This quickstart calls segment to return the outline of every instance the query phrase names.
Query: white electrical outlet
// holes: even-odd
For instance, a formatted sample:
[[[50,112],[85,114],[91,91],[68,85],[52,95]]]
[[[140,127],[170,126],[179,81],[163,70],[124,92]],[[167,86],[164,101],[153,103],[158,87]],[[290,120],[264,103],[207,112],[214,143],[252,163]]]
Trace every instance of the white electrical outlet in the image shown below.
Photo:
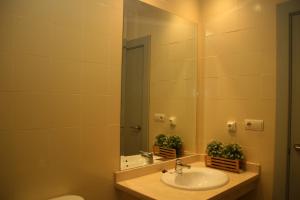
[[[160,122],[164,122],[166,118],[165,114],[161,113],[155,113],[154,116],[154,120]]]
[[[264,129],[264,122],[263,120],[249,119],[245,119],[244,121],[245,125],[245,129],[248,130],[259,131],[263,131]]]

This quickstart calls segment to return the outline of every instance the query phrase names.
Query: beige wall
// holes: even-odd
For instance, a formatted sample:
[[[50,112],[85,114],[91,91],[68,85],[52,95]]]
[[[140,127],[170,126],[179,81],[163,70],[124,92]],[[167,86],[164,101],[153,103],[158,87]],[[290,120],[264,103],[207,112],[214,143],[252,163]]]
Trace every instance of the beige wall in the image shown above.
[[[203,124],[202,134],[200,134],[201,150],[203,152],[207,143],[213,139],[217,139],[226,143],[231,142],[237,142],[243,146],[247,160],[260,163],[262,167],[261,176],[259,187],[257,192],[248,197],[251,199],[272,199],[274,142],[275,132],[275,111],[276,43],[276,26],[275,22],[276,18],[276,9],[275,4],[281,1],[269,0],[242,0],[238,1],[234,0],[204,0],[202,8],[204,28],[204,53],[202,61],[203,71],[201,72],[202,94],[203,101],[200,107],[204,108],[199,123]],[[245,131],[244,128],[243,120],[248,118],[257,119],[263,119],[265,123],[265,128],[263,132]],[[228,133],[225,126],[227,120],[237,120],[237,131],[234,135]]]
[[[0,199],[41,199],[67,193],[78,193],[89,199],[114,199],[112,172],[119,167],[119,117],[122,17],[122,0],[104,0],[46,1],[30,0],[25,3],[20,0],[5,0],[0,2],[0,142],[1,172]],[[199,13],[200,1],[194,0],[143,0],[146,2],[192,20],[201,25],[201,13],[204,17],[204,34],[198,25],[198,37],[203,36],[198,46],[203,68],[199,73],[203,77],[198,81],[203,90],[199,103],[198,133],[201,153],[212,138],[228,142],[238,142],[243,146],[248,160],[262,163],[262,175],[257,197],[252,199],[271,199],[274,145],[275,111],[275,52],[276,48],[275,37],[275,4],[278,0],[203,0],[203,10]],[[242,124],[244,118],[256,118],[265,120],[265,132],[244,131]],[[229,119],[238,120],[238,132],[230,136],[225,129],[225,122]]]
[[[113,184],[113,171],[119,169],[119,133],[120,77],[122,32],[122,18],[123,2],[119,0],[68,0],[64,1],[54,0],[0,0],[0,7],[0,156],[1,160],[0,171],[0,199],[13,200],[39,200],[68,193],[80,194],[88,200],[105,199],[115,199]]]
[[[45,0],[47,1],[31,0],[24,2],[17,0],[10,1],[6,0],[0,2],[0,97],[0,142],[1,172],[0,198],[12,200],[27,200],[44,199],[55,196],[70,193],[80,194],[87,199],[115,199],[112,175],[113,171],[119,168],[119,125],[120,79],[122,24],[122,0],[96,0],[86,1],[82,0],[68,1]],[[198,0],[186,1],[156,1],[152,3],[195,21],[198,21]]]
[[[150,72],[150,95],[149,118],[149,147],[151,152],[155,137],[159,134],[163,133],[169,135],[178,135],[184,140],[184,150],[191,152],[195,152],[196,136],[196,98],[194,94],[196,90],[197,78],[196,74],[197,70],[196,61],[197,63],[196,46],[197,46],[196,25],[180,17],[150,6],[145,7],[141,4],[141,9],[145,9],[145,12],[134,13],[137,5],[130,5],[135,7],[127,9],[128,13],[125,21],[127,26],[126,33],[126,39],[131,40],[151,35]],[[154,118],[155,113],[162,113],[166,115],[166,120],[163,122],[157,122]],[[175,127],[170,125],[168,118],[172,116],[176,118],[177,123]]]

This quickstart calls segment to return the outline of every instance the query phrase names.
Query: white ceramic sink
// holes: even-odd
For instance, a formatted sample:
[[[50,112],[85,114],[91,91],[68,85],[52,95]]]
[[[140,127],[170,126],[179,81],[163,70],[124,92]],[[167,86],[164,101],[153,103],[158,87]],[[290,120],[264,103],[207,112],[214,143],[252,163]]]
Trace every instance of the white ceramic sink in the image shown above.
[[[161,181],[166,184],[170,186],[182,189],[191,190],[207,190],[217,188],[223,186],[228,183],[229,179],[227,174],[226,174],[221,171],[204,167],[199,168],[195,167],[193,169],[193,167],[190,169],[183,169],[183,173],[181,174],[177,174],[174,172],[168,172],[164,173],[161,177]]]

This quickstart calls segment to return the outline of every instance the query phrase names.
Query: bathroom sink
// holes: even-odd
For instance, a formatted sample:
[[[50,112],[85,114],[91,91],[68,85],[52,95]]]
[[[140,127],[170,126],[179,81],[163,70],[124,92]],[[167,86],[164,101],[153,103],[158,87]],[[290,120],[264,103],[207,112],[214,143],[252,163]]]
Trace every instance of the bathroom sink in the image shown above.
[[[207,190],[217,188],[223,186],[228,183],[229,179],[227,174],[226,174],[221,171],[204,167],[198,168],[194,167],[196,168],[187,169],[183,169],[183,173],[182,174],[178,174],[174,172],[168,172],[164,173],[161,177],[161,181],[166,184],[173,187],[181,189],[190,190]]]

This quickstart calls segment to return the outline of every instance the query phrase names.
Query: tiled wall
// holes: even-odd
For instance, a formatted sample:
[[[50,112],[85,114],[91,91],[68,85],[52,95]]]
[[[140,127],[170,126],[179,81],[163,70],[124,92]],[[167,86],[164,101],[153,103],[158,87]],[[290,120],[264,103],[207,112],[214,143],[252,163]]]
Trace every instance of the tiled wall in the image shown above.
[[[122,0],[26,0],[1,0],[0,5],[0,155],[1,160],[0,171],[0,199],[11,200],[39,200],[68,193],[80,194],[88,200],[99,199],[115,199],[113,184],[113,171],[119,169],[119,120],[120,98],[120,80],[123,4]]]
[[[127,21],[127,40],[135,39],[151,35],[150,72],[150,95],[149,118],[149,147],[151,151],[155,138],[158,134],[177,135],[183,139],[184,143],[184,148],[186,151],[195,152],[196,136],[196,99],[195,95],[197,81],[196,78],[197,65],[196,44],[197,40],[196,35],[196,25],[184,19],[169,13],[149,7],[146,16],[142,13],[129,17]],[[164,113],[167,119],[163,122],[159,122],[154,119],[156,113]],[[175,127],[169,125],[168,117],[176,117],[177,123]]]
[[[260,163],[262,167],[262,172],[258,192],[249,196],[249,199],[272,199],[273,167],[275,123],[275,88],[276,66],[275,62],[276,58],[276,3],[281,2],[274,0],[204,0],[202,8],[204,30],[204,34],[203,38],[204,44],[203,58],[201,63],[202,69],[200,82],[202,83],[201,108],[203,108],[200,124],[204,125],[200,135],[201,146],[201,151],[204,151],[207,143],[213,139],[217,139],[225,142],[237,142],[243,146],[247,160]],[[263,132],[248,131],[244,130],[244,124],[243,120],[248,118],[253,119],[263,119],[265,123],[265,127]],[[228,133],[226,129],[226,120],[237,120],[237,132],[233,134]]]
[[[197,0],[190,0],[186,1],[178,0],[139,0],[141,1],[149,4],[154,6],[168,11],[173,13],[177,15],[185,18],[195,22],[199,24],[201,23],[201,14],[199,11],[199,9],[201,5],[201,1]]]
[[[122,17],[122,0],[67,0],[63,1],[53,0],[2,0],[0,4],[0,153],[1,160],[0,173],[0,199],[30,200],[41,199],[67,193],[78,193],[89,199],[114,199],[112,171],[119,168],[119,117]],[[252,199],[271,199],[273,163],[275,118],[275,54],[276,50],[275,33],[275,4],[282,0],[204,0],[202,10],[199,14],[200,1],[162,0],[143,0],[146,2],[201,23],[200,13],[204,16],[204,34],[198,46],[203,68],[199,82],[203,92],[199,102],[199,141],[202,152],[206,143],[215,138],[228,142],[234,141],[242,145],[249,160],[262,164],[262,175],[257,198],[252,195]],[[242,121],[246,118],[265,119],[265,132],[244,131]],[[224,127],[227,119],[235,119],[239,122],[237,134],[229,135]],[[201,36],[201,26],[198,26],[198,35]]]

